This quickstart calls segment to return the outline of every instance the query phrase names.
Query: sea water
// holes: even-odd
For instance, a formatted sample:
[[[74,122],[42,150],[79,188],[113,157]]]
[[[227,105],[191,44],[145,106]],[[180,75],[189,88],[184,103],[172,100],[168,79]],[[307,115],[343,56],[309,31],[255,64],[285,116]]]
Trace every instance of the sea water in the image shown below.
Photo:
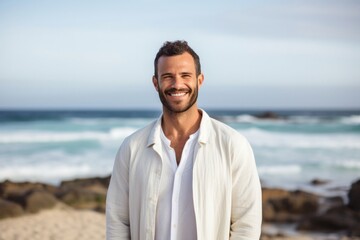
[[[0,182],[8,179],[14,181],[36,181],[57,184],[64,180],[87,177],[106,176],[111,173],[116,152],[125,137],[159,117],[160,111],[142,111],[138,110],[116,111],[74,111],[0,111]],[[287,188],[291,189],[304,188],[328,194],[346,190],[352,182],[360,178],[360,111],[275,111],[279,118],[270,119],[257,117],[262,111],[208,110],[209,115],[229,125],[245,136],[249,141],[253,148],[260,177],[264,186]],[[319,188],[309,184],[312,179],[319,179],[329,181],[324,186]]]

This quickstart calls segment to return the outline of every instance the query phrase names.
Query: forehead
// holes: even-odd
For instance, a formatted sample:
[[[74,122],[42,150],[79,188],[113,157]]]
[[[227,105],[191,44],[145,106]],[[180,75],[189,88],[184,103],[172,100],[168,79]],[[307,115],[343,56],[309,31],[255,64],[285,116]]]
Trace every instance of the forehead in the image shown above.
[[[157,67],[160,74],[164,72],[183,71],[191,72],[195,72],[195,62],[193,58],[189,53],[186,52],[180,55],[170,56],[161,56],[158,61]]]

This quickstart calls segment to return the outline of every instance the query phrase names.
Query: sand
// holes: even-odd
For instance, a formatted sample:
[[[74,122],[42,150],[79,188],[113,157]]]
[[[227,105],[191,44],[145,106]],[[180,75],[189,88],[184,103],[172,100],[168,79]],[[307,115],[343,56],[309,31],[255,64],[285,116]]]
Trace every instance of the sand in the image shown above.
[[[105,214],[100,213],[88,210],[76,210],[60,203],[55,208],[48,210],[44,210],[36,214],[30,214],[25,216],[0,220],[0,240],[80,240],[105,240]],[[263,224],[263,232],[270,234],[262,237],[261,240],[339,240],[337,239],[346,240],[355,239],[360,240],[360,238],[353,238],[341,237],[338,235],[330,235],[322,234],[318,235],[314,234],[303,234],[281,230],[270,224]]]
[[[105,215],[97,212],[86,210],[75,210],[60,204],[58,206],[50,210],[44,210],[36,214],[32,214],[20,217],[5,219],[0,221],[0,240],[23,240],[27,239],[36,240],[92,240],[96,240],[105,239]]]

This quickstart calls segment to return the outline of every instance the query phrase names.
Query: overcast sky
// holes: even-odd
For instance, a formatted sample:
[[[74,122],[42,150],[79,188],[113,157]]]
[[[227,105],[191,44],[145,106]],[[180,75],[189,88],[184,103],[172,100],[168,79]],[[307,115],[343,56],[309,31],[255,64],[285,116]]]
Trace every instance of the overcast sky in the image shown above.
[[[200,91],[199,106],[209,108],[258,108],[262,109],[295,108],[360,108],[360,1],[327,0],[295,1],[126,1],[9,1],[0,1],[0,108],[159,108],[160,102],[151,82],[154,55],[165,40],[187,40],[200,57],[206,81]]]

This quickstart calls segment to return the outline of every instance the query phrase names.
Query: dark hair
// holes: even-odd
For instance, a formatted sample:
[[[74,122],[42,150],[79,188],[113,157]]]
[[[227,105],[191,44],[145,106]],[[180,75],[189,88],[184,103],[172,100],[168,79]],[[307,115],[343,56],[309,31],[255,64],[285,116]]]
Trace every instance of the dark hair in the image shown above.
[[[157,54],[156,55],[154,62],[154,74],[157,79],[158,75],[157,68],[158,61],[161,56],[173,56],[180,55],[186,52],[188,52],[193,58],[195,63],[196,75],[198,76],[201,72],[200,58],[199,57],[195,52],[188,44],[186,41],[182,41],[178,40],[173,42],[166,41],[159,50]]]

